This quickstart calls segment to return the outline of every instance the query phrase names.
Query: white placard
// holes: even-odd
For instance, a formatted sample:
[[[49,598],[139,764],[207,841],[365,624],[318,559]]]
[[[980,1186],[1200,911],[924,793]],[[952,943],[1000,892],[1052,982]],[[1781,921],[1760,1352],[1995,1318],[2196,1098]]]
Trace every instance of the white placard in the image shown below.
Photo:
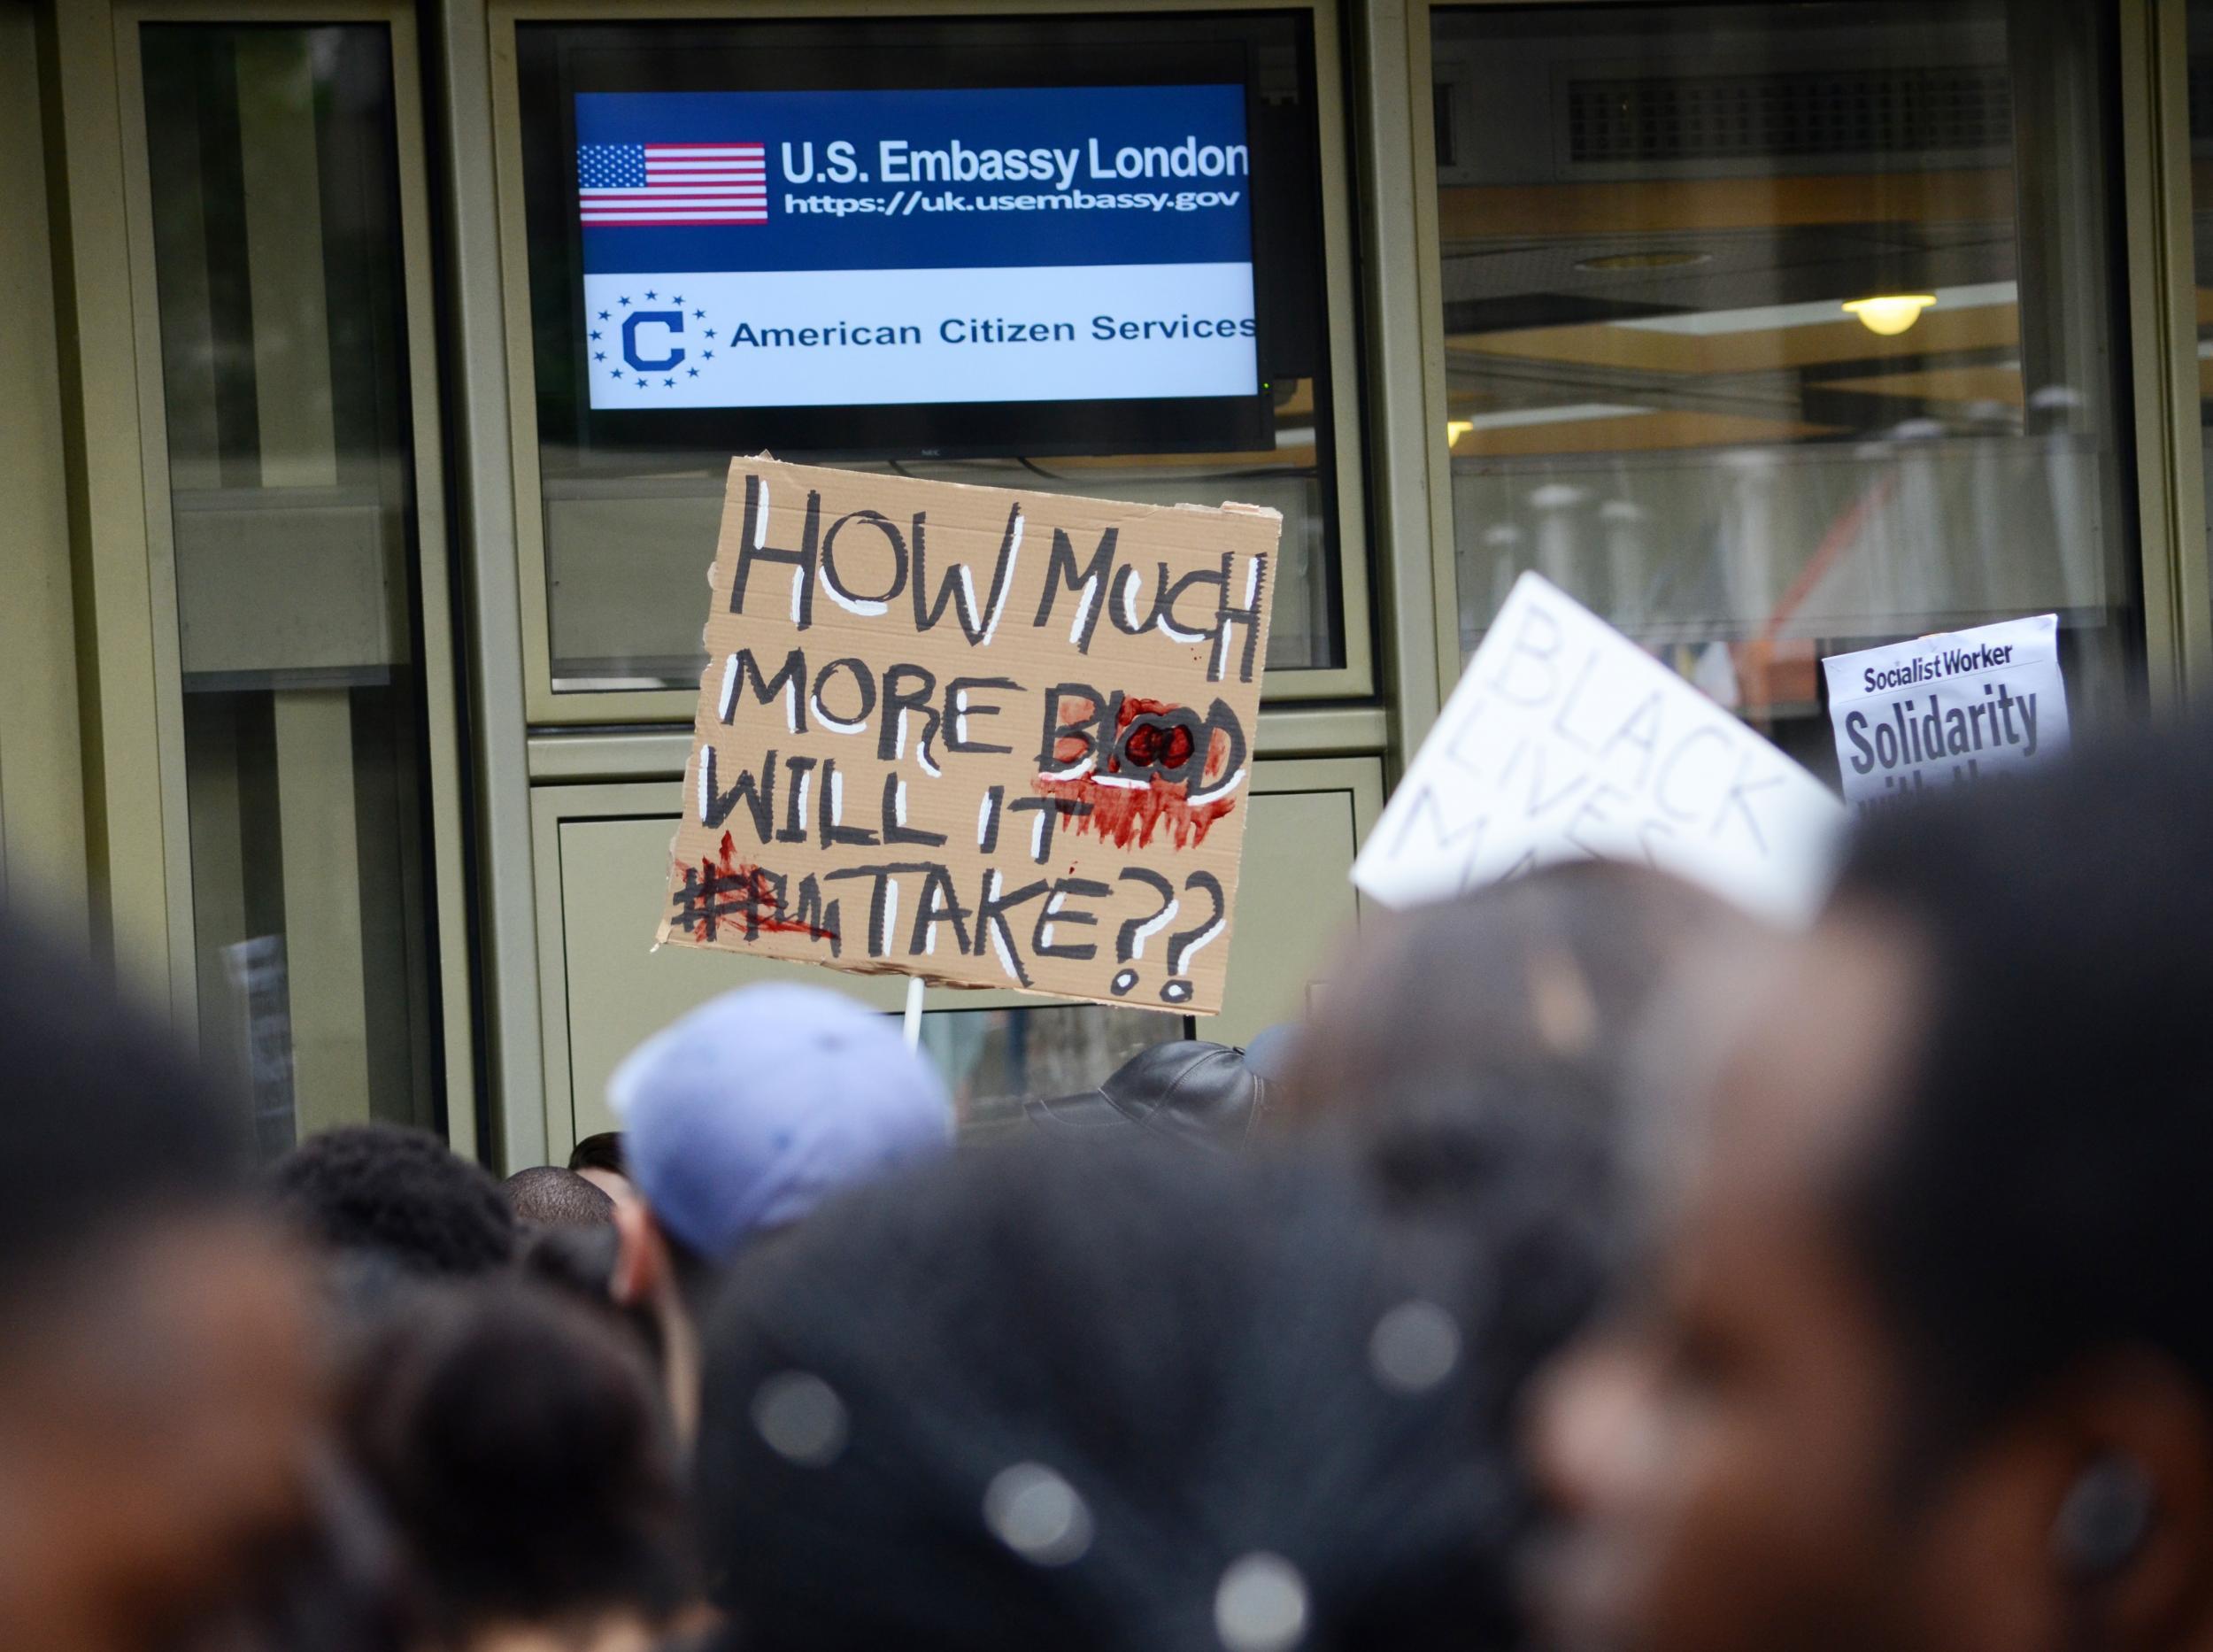
[[[1446,897],[1554,861],[1596,857],[1647,863],[1706,885],[1755,912],[1784,922],[1807,922],[1827,890],[1845,814],[1831,792],[1775,747],[1539,575],[1523,574],[1356,861],[1352,876],[1361,891],[1394,907]]]
[[[2070,724],[2057,651],[2057,616],[2043,614],[1829,658],[1824,661],[1845,799],[1860,814],[1940,788],[2016,772],[2067,751]]]

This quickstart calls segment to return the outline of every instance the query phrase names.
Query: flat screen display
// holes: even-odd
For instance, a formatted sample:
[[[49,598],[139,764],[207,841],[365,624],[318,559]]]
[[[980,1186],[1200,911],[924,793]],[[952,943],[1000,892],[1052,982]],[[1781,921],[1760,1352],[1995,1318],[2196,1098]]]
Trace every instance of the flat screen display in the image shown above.
[[[1263,387],[1255,308],[1251,155],[1242,82],[884,90],[578,91],[573,96],[583,354],[594,412],[1091,403],[1257,397]]]
[[[1205,456],[1217,470],[1274,469],[1329,401],[1320,166],[1308,18],[1241,12],[1166,17],[871,19],[520,25],[516,35],[523,196],[539,436],[559,465],[609,476],[639,459],[767,451],[834,463]]]

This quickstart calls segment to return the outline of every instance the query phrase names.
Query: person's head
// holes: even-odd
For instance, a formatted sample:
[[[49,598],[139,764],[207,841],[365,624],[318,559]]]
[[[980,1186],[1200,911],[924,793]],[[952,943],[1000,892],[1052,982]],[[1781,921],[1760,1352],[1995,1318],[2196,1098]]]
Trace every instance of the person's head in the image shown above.
[[[1549,1591],[1572,1641],[1662,1652],[1793,1652],[1808,1648],[1993,1652],[2178,1648],[2213,1643],[2213,1211],[2202,1178],[2213,1158],[2213,753],[2201,730],[2124,744],[2047,773],[1866,824],[1824,918],[1759,992],[1685,1130],[1674,1212],[1648,1301],[1548,1380],[1537,1438],[1571,1523]]]
[[[1556,1216],[1585,1224],[1589,1246],[1612,1242],[1625,1216],[1613,1166],[1623,1140],[1641,1126],[1637,1077],[1650,1024],[1679,1016],[1678,995],[1713,952],[1768,937],[1760,924],[1710,894],[1649,868],[1600,861],[1554,867],[1460,898],[1396,914],[1371,926],[1298,1037],[1274,1125],[1329,1141],[1354,1162],[1387,1215],[1451,1276],[1464,1258],[1463,1225],[1495,1223],[1523,1205],[1517,1166],[1532,1151],[1573,1160],[1583,1185],[1573,1210]],[[1531,1212],[1536,1231],[1545,1231],[1556,1213]],[[1456,1289],[1486,1290],[1480,1274]]]
[[[1111,1144],[1138,1131],[1206,1148],[1228,1150],[1244,1145],[1265,1111],[1271,1082],[1248,1061],[1245,1050],[1214,1043],[1177,1039],[1153,1046],[1137,1053],[1093,1090],[1069,1096],[1029,1099],[1024,1111],[1035,1127],[1072,1140]]]
[[[567,1167],[613,1198],[628,1197],[634,1191],[628,1175],[621,1131],[602,1131],[580,1139],[570,1154]]]
[[[598,1314],[539,1287],[512,1279],[421,1288],[395,1301],[381,1330],[358,1347],[347,1386],[343,1435],[351,1460],[402,1535],[436,1645],[459,1648],[503,1633],[531,1630],[585,1636],[613,1626],[659,1627],[693,1597],[692,1571],[675,1447],[643,1355]]]
[[[516,1242],[515,1219],[493,1177],[427,1131],[383,1124],[341,1126],[311,1137],[275,1163],[266,1176],[266,1191],[280,1216],[326,1257],[348,1266],[387,1272],[395,1278],[463,1278],[505,1266],[513,1258]]]
[[[1274,1122],[1287,1126],[1353,1123],[1477,1108],[1525,1092],[1604,1120],[1620,1106],[1626,1071],[1648,1008],[1700,950],[1759,934],[1762,926],[1714,895],[1650,868],[1609,861],[1563,863],[1453,899],[1390,915],[1372,923],[1299,1038],[1293,1073]]]
[[[524,1227],[613,1227],[615,1203],[609,1195],[577,1172],[555,1166],[537,1166],[520,1170],[508,1177],[499,1186],[517,1223]]]
[[[826,988],[775,983],[732,991],[690,1012],[630,1053],[609,1081],[610,1101],[624,1123],[624,1156],[638,1198],[617,1205],[624,1247],[615,1284],[619,1301],[653,1304],[660,1327],[672,1404],[687,1432],[697,1393],[696,1313],[721,1271],[744,1249],[803,1220],[824,1199],[950,1152],[952,1102],[937,1072],[904,1041],[898,1022]]]
[[[635,1342],[659,1378],[665,1366],[660,1322],[645,1303],[619,1301],[616,1282],[621,1258],[621,1237],[613,1222],[597,1226],[553,1226],[536,1229],[524,1234],[517,1259],[518,1270],[527,1280],[582,1305]]]
[[[0,1645],[58,1652],[139,1652],[181,1644],[243,1610],[266,1580],[266,1558],[303,1521],[306,1465],[323,1404],[304,1285],[293,1259],[240,1202],[227,1122],[158,1037],[78,964],[0,922],[0,1073],[4,1073],[12,1188],[0,1205]]]
[[[1571,1314],[1461,1317],[1424,1295],[1352,1184],[1334,1165],[1189,1153],[1150,1140],[1083,1151],[1034,1136],[840,1201],[733,1279],[713,1317],[698,1472],[703,1545],[739,1643],[795,1652],[975,1652],[1043,1647],[1091,1652],[1303,1646],[1313,1652],[1516,1645],[1504,1564],[1525,1500],[1504,1446],[1520,1380],[1573,1322]],[[1521,1292],[1504,1255],[1495,1258],[1500,1303]]]

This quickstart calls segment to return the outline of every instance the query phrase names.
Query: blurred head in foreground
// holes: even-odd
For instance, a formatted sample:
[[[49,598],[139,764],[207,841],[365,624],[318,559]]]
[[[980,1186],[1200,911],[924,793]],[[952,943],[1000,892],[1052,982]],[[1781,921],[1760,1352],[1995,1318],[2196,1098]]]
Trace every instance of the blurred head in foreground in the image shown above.
[[[906,1044],[898,1022],[826,988],[775,983],[729,992],[690,1013],[633,1051],[609,1080],[610,1100],[624,1124],[624,1155],[637,1197],[616,1207],[622,1247],[613,1281],[618,1301],[650,1308],[658,1322],[671,1408],[687,1434],[697,1406],[698,1309],[722,1270],[753,1242],[797,1224],[827,1197],[950,1152],[952,1104],[937,1070]]]
[[[1624,1217],[1615,1165],[1624,1141],[1646,1126],[1639,1095],[1654,1028],[1700,1023],[1707,976],[1721,957],[1755,954],[1772,939],[1764,926],[1709,893],[1652,869],[1613,862],[1561,864],[1453,899],[1395,914],[1372,927],[1301,1033],[1279,1123],[1330,1141],[1349,1154],[1385,1211],[1422,1251],[1449,1270],[1462,1253],[1462,1226],[1545,1232],[1563,1221],[1585,1224],[1588,1244],[1615,1243]],[[1531,1152],[1572,1157],[1581,1168],[1568,1208],[1533,1207],[1559,1188],[1531,1189],[1520,1168]]]
[[[428,1131],[380,1123],[336,1127],[312,1136],[274,1164],[266,1175],[267,1191],[279,1215],[333,1266],[343,1284],[374,1293],[387,1286],[424,1278],[459,1278],[504,1268],[513,1260],[516,1245],[515,1219],[497,1182],[481,1167],[459,1156]]]
[[[588,1308],[517,1280],[425,1290],[407,1296],[356,1352],[343,1430],[353,1461],[403,1536],[433,1646],[453,1652],[500,1646],[556,1645],[585,1649],[649,1645],[693,1594],[675,1451],[646,1362],[628,1339]]]
[[[1186,1152],[1153,1141],[1084,1151],[1036,1137],[840,1202],[736,1278],[714,1320],[698,1471],[703,1545],[739,1645],[789,1652],[1278,1652],[1517,1645],[1504,1563],[1525,1502],[1505,1443],[1520,1379],[1572,1325],[1577,1304],[1541,1316],[1459,1316],[1424,1294],[1339,1170]],[[1501,1265],[1498,1300],[1519,1291]]]
[[[1364,931],[1350,968],[1322,1000],[1300,1042],[1281,1122],[1422,1125],[1534,1095],[1603,1122],[1618,1111],[1639,1038],[1652,1010],[1701,954],[1762,936],[1762,925],[1709,892],[1646,867],[1589,861],[1557,865],[1454,899],[1389,915]]]
[[[645,1357],[656,1376],[657,1392],[666,1391],[660,1322],[645,1305],[617,1300],[616,1279],[621,1259],[621,1238],[613,1220],[592,1226],[543,1226],[525,1235],[517,1260],[517,1273],[531,1284],[582,1306],[623,1337]]]
[[[226,1123],[158,1038],[82,970],[13,929],[0,928],[0,1071],[4,1073],[12,1179],[0,1209],[0,1646],[51,1652],[134,1652],[195,1643],[241,1614],[266,1584],[266,1556],[302,1522],[309,1441],[321,1413],[305,1298],[294,1264],[237,1204]]]
[[[1760,987],[1680,1129],[1662,1257],[1642,1308],[1558,1369],[1539,1407],[1539,1450],[1570,1522],[1546,1590],[1570,1647],[1691,1652],[2177,1648],[2213,1643],[2213,753],[2201,730],[2135,739],[2044,773],[1876,819],[1859,837],[1827,915]]]

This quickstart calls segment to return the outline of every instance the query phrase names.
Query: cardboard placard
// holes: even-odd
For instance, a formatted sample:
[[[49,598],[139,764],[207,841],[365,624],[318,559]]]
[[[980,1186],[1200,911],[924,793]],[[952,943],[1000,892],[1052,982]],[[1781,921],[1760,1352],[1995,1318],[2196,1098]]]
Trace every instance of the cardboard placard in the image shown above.
[[[1824,660],[1844,796],[1855,814],[1864,814],[1942,787],[2014,773],[2068,751],[2071,730],[2057,651],[2056,614],[2020,619],[1829,658]]]
[[[1590,857],[1642,861],[1702,884],[1755,912],[1788,922],[1809,919],[1825,892],[1845,813],[1831,791],[1767,741],[1539,575],[1522,575],[1357,859],[1352,876],[1362,891],[1393,906],[1446,897],[1554,861]]]
[[[802,467],[760,458],[732,461],[713,569],[700,698],[659,940],[984,987],[1202,1015],[1220,1009],[1245,816],[1280,515],[1254,506],[1152,506]]]

